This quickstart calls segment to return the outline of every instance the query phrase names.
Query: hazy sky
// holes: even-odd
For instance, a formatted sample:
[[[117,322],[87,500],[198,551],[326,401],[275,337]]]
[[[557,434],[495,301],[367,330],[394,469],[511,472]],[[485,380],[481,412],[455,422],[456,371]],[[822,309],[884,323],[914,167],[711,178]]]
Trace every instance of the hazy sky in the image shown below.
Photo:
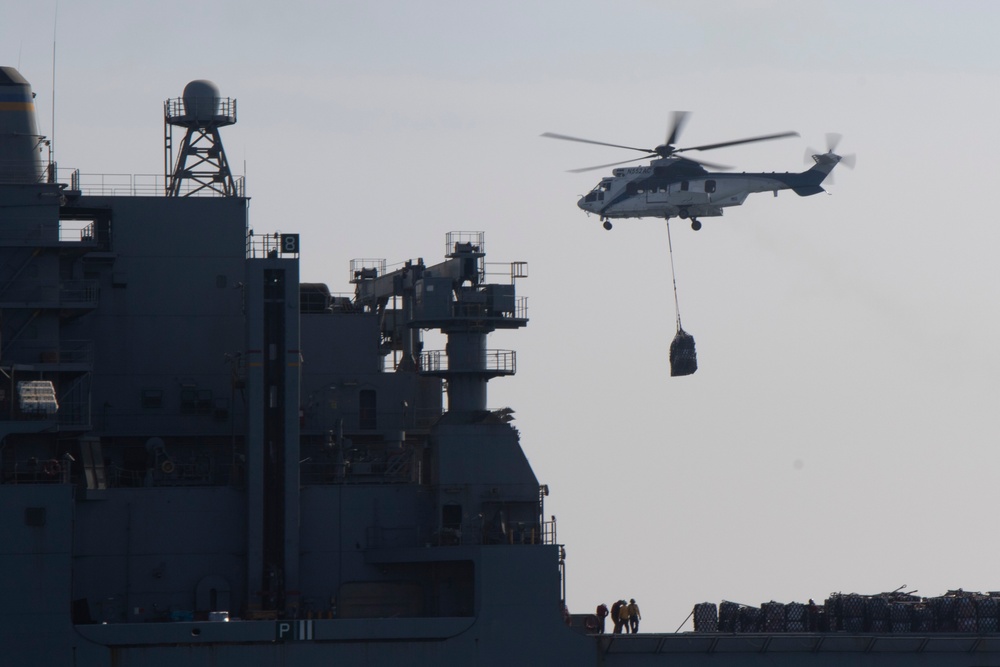
[[[484,230],[488,262],[528,261],[530,274],[518,291],[529,298],[529,327],[492,336],[489,347],[518,350],[518,374],[490,383],[490,406],[513,406],[527,456],[552,493],[545,503],[567,548],[569,609],[582,613],[621,597],[638,599],[646,630],[674,631],[697,601],[819,601],[833,591],[875,593],[905,586],[931,596],[953,588],[1000,590],[996,538],[1000,345],[997,191],[1000,3],[957,1],[664,1],[356,2],[146,2],[17,0],[0,4],[0,64],[17,66],[36,91],[40,131],[55,138],[58,165],[91,174],[163,174],[162,104],[195,79],[208,78],[239,103],[239,124],[222,132],[229,159],[246,178],[254,228],[301,233],[303,278],[346,293],[350,258],[442,260],[449,230]],[[837,169],[830,196],[758,195],[694,232],[680,220],[671,225],[683,324],[697,340],[699,372],[671,379],[666,351],[675,329],[665,224],[658,220],[620,221],[610,233],[574,204],[604,173],[568,174],[565,170],[634,157],[626,151],[538,138],[545,130],[627,145],[655,146],[664,140],[671,112],[681,109],[693,112],[679,144],[695,145],[795,129],[803,137],[716,151],[704,157],[751,171],[801,171],[806,147],[822,148],[825,132],[843,133],[842,152],[858,155],[856,171]],[[53,33],[55,38],[55,127],[53,133]]]

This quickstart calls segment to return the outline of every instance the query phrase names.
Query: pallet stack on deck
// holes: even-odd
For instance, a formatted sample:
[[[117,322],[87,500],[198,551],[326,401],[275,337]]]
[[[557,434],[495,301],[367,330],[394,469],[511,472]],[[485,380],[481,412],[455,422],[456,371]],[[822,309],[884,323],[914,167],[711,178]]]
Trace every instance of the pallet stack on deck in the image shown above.
[[[940,632],[1000,633],[1000,592],[977,593],[957,589],[937,597],[927,598],[896,592],[871,595],[832,593],[822,605],[770,601],[755,607],[724,601],[718,607],[713,603],[701,603],[694,608],[695,632],[758,633],[830,632],[891,634]]]
[[[976,598],[977,626],[978,633],[994,633],[1000,631],[1000,619],[998,619],[998,611],[1000,611],[1000,600],[996,597],[989,596]]]

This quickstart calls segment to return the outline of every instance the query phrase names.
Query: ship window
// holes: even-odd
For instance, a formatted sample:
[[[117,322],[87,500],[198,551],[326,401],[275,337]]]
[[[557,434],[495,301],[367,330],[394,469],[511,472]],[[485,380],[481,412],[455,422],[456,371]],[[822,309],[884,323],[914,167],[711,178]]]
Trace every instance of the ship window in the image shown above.
[[[375,390],[368,389],[359,391],[359,429],[370,430],[377,428],[377,403]]]
[[[687,181],[682,181],[680,184],[680,190],[683,191],[688,191],[689,189],[689,182]]]
[[[213,406],[212,395],[212,389],[200,389],[197,394],[196,405],[196,410],[198,414],[209,414],[212,410]]]
[[[215,398],[213,402],[213,417],[217,420],[223,421],[229,418],[229,398]]]
[[[197,398],[197,389],[192,386],[184,386],[181,390],[181,413],[191,414],[196,412]]]
[[[71,220],[59,220],[59,241],[64,242],[92,242],[94,239],[94,220],[81,220],[71,219]]]
[[[442,528],[455,530],[461,528],[462,520],[462,506],[457,504],[447,504],[442,506]]]
[[[705,183],[705,193],[714,193],[716,190],[716,180],[707,180]]]

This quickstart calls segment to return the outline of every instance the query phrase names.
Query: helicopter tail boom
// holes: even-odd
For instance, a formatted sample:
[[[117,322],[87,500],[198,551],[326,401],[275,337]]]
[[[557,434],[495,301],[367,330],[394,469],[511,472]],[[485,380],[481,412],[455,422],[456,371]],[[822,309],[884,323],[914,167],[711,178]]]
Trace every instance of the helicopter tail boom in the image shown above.
[[[816,164],[809,169],[797,175],[796,181],[788,184],[791,189],[800,196],[808,196],[820,193],[825,191],[821,184],[841,160],[841,156],[831,152],[813,155]]]
[[[791,188],[798,196],[808,196],[825,192],[825,190],[822,186],[818,185],[807,185]]]

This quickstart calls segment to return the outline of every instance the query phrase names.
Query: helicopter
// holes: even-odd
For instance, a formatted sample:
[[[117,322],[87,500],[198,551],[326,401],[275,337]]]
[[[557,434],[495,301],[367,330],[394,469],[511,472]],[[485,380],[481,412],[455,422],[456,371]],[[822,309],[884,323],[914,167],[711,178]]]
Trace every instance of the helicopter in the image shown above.
[[[840,140],[840,135],[827,134],[827,152],[811,154],[814,165],[804,172],[740,173],[710,172],[705,168],[723,170],[731,168],[677,154],[688,151],[704,151],[742,144],[800,136],[797,132],[785,132],[711,144],[678,148],[675,143],[689,114],[685,112],[675,112],[665,143],[650,149],[614,144],[547,132],[542,137],[614,147],[643,152],[644,156],[629,160],[569,171],[575,174],[652,158],[648,166],[619,167],[612,170],[612,175],[604,178],[588,193],[579,199],[578,206],[585,211],[599,215],[605,229],[612,229],[611,219],[653,217],[669,219],[675,217],[691,221],[691,228],[696,231],[702,228],[701,217],[722,216],[725,208],[742,205],[750,193],[773,192],[776,197],[779,190],[790,189],[801,197],[825,192],[821,184],[841,160],[848,166],[853,166],[853,156],[841,156],[834,152]]]

